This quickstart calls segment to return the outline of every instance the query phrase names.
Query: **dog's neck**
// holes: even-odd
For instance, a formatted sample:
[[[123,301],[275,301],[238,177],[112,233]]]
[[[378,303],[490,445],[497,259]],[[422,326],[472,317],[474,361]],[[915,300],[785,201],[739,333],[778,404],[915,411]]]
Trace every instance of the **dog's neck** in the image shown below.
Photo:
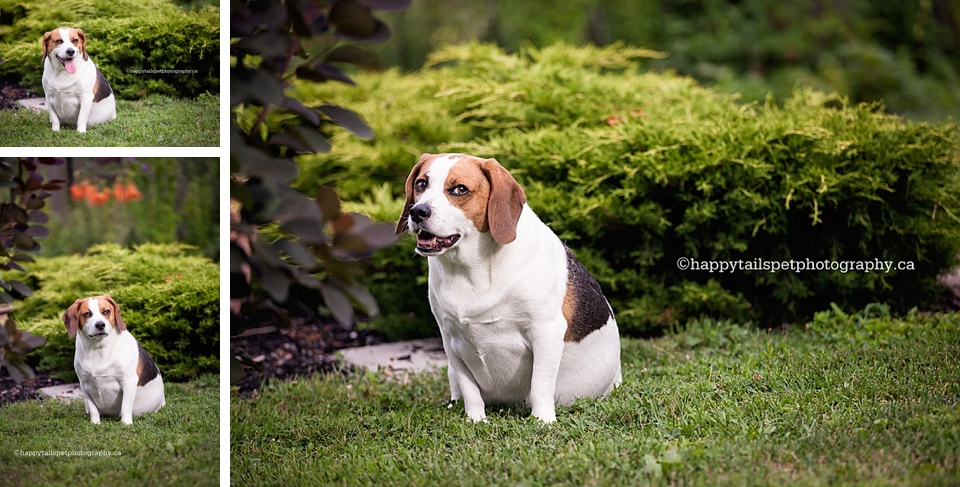
[[[459,245],[437,256],[428,257],[431,265],[437,265],[445,276],[455,276],[462,277],[473,287],[483,289],[496,285],[493,270],[506,268],[521,272],[526,263],[530,261],[531,254],[539,250],[541,246],[538,235],[533,224],[518,224],[516,240],[510,244],[502,245],[496,242],[490,232],[479,232],[461,240]],[[520,221],[531,218],[536,219],[536,215],[525,205]],[[524,245],[516,244],[522,238]]]

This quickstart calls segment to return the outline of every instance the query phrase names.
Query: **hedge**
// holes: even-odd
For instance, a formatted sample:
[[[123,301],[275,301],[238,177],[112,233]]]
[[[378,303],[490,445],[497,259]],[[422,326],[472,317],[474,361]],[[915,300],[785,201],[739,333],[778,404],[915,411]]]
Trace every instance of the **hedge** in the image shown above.
[[[461,152],[498,159],[524,185],[531,208],[560,235],[601,283],[626,333],[645,334],[703,315],[774,325],[807,319],[833,302],[847,310],[861,309],[870,302],[886,302],[896,313],[928,304],[939,296],[938,272],[956,265],[960,246],[960,132],[955,124],[911,123],[883,112],[882,105],[853,105],[840,96],[800,90],[784,103],[745,104],[679,75],[640,73],[636,59],[650,53],[622,46],[576,48],[562,45],[508,55],[493,46],[474,44],[444,48],[432,55],[431,69],[408,75],[391,72],[356,77],[360,88],[304,84],[298,87],[305,102],[334,101],[363,114],[378,136],[369,142],[341,133],[333,134],[333,152],[300,158],[303,170],[296,184],[309,195],[320,184],[333,184],[350,206],[386,220],[395,220],[405,177],[421,152]],[[409,238],[398,249],[377,254],[370,286],[382,304],[384,328],[435,334],[426,298],[424,259],[414,256]],[[677,268],[680,257],[709,261],[910,261],[915,270],[884,272],[699,272]]]
[[[138,99],[153,93],[177,97],[195,97],[205,92],[219,93],[220,25],[218,9],[211,7],[185,12],[167,0],[85,0],[55,3],[17,0],[0,0],[0,28],[3,34],[0,44],[0,76],[12,77],[38,94],[42,94],[42,39],[45,32],[60,27],[80,27],[87,36],[87,50],[120,99]],[[142,70],[184,70],[188,73],[135,73]]]
[[[156,361],[164,378],[171,381],[186,381],[205,373],[218,373],[220,332],[219,307],[219,266],[208,259],[184,255],[183,247],[170,244],[146,244],[130,249],[113,244],[103,244],[91,247],[84,256],[38,257],[36,262],[27,264],[28,274],[19,278],[34,288],[34,295],[15,307],[13,315],[22,329],[45,337],[48,343],[30,354],[39,359],[39,369],[56,371],[58,376],[67,380],[75,379],[73,362],[76,341],[67,337],[61,315],[77,298],[109,293],[119,305],[128,329]]]

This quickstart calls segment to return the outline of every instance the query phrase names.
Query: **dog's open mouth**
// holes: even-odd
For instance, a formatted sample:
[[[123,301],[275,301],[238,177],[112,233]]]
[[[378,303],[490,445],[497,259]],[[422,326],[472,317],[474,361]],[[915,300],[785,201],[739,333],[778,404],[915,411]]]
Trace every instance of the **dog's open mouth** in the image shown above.
[[[57,55],[55,55],[56,59],[59,61],[66,71],[70,74],[75,74],[77,69],[73,58],[64,59]]]
[[[98,333],[89,335],[89,337],[93,338],[105,336],[108,334],[105,332],[102,332]]]
[[[428,232],[421,230],[417,234],[417,250],[422,253],[429,254],[435,254],[440,252],[455,245],[461,237],[458,233],[445,237],[439,237]]]

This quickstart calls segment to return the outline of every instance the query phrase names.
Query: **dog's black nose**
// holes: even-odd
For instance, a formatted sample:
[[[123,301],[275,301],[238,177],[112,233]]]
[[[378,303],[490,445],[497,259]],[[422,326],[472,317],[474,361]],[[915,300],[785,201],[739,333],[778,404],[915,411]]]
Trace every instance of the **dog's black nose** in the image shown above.
[[[69,56],[73,56],[75,52],[75,49],[71,47],[66,50],[66,54]]]
[[[417,204],[412,207],[410,211],[410,215],[414,222],[421,223],[427,219],[431,216],[431,212],[430,207],[424,204]]]
[[[99,331],[103,331],[105,327],[105,323],[101,321],[95,324],[95,328]]]

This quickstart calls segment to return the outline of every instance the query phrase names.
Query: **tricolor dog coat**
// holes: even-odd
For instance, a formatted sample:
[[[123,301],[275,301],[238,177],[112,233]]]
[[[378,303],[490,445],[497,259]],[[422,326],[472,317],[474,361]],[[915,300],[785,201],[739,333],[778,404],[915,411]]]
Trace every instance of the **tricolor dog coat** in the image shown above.
[[[149,354],[127,330],[120,313],[120,308],[109,295],[78,299],[62,316],[69,338],[76,336],[75,369],[79,379],[86,411],[94,424],[99,424],[101,415],[118,416],[123,423],[132,424],[132,417],[145,412],[155,412],[165,405],[164,388],[160,371]]]
[[[474,421],[484,420],[486,403],[524,403],[532,407],[532,415],[548,423],[555,420],[555,403],[567,404],[579,397],[600,397],[609,394],[621,381],[619,332],[614,314],[595,279],[590,275],[573,254],[527,205],[524,191],[511,174],[495,160],[457,154],[423,155],[406,180],[406,201],[396,229],[397,233],[408,230],[417,235],[416,252],[429,259],[429,302],[438,324],[449,363],[448,374],[452,400],[463,399],[467,416]]]

